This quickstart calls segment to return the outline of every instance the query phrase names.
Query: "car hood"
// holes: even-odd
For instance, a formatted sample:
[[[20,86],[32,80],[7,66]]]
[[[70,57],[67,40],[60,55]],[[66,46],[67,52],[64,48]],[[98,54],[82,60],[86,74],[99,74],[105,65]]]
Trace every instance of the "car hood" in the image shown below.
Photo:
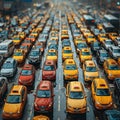
[[[19,78],[19,79],[24,81],[31,80],[33,78],[32,75],[30,75],[26,76],[28,75],[24,76],[21,75]]]
[[[14,56],[13,58],[16,60],[23,59],[23,56]]]
[[[36,98],[35,101],[36,104],[40,106],[48,106],[52,101],[52,99],[50,98]]]
[[[18,113],[16,112],[20,111],[21,108],[21,104],[11,104],[5,103],[4,108],[4,112],[9,113]]]
[[[44,71],[43,69],[42,74],[45,75],[51,75],[55,74],[55,71]]]
[[[68,98],[68,100],[67,101],[69,106],[76,108],[81,108],[85,107],[87,103],[86,100],[87,99],[75,99],[77,100]]]
[[[78,70],[64,70],[64,74],[74,75],[78,74]]]
[[[98,77],[99,75],[99,73],[97,72],[85,72],[85,75],[91,77]]]
[[[13,72],[13,69],[1,69],[1,73],[9,73]]]
[[[105,104],[103,105],[107,104],[110,104],[112,101],[112,97],[110,96],[96,96],[96,98],[95,98],[97,102],[101,103],[99,104]]]
[[[110,70],[109,69],[108,74],[116,75],[119,75],[120,77],[120,70]]]

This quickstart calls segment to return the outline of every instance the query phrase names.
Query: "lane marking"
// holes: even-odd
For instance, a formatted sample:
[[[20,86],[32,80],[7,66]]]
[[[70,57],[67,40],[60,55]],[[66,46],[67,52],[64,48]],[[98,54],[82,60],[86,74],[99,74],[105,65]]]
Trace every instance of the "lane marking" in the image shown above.
[[[60,120],[59,116],[57,120]]]
[[[60,111],[60,94],[58,97],[58,111]]]
[[[58,88],[60,91],[61,87],[60,84],[59,84]]]

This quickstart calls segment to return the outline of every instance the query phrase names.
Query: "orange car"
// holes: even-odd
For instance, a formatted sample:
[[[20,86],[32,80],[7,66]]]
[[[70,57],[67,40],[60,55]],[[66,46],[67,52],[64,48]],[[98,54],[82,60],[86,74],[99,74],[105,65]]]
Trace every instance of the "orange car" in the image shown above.
[[[35,76],[35,69],[33,65],[29,64],[25,64],[23,67],[19,77],[18,82],[20,85],[31,86],[34,84]]]
[[[36,40],[35,36],[31,35],[29,35],[26,39],[26,40],[30,40],[33,44]]]
[[[28,45],[29,47],[30,48],[31,48],[33,44],[32,43],[30,40],[26,40],[26,38],[22,44],[23,45]]]
[[[28,45],[24,44],[23,43],[20,47],[20,49],[22,49],[25,53],[27,55],[30,49]]]

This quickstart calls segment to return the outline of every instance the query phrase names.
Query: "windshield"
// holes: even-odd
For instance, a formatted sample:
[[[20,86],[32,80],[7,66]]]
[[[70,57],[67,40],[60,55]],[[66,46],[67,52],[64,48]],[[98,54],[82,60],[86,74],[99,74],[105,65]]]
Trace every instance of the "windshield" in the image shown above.
[[[51,97],[51,91],[49,90],[38,90],[36,95],[37,95],[38,98],[47,98]]]
[[[3,45],[1,45],[0,48],[0,50],[7,50],[7,46]]]
[[[110,94],[109,89],[97,89],[96,91],[96,95],[99,96],[110,96]]]
[[[55,70],[54,65],[45,65],[44,68],[44,70],[48,71],[51,70]]]
[[[103,57],[109,57],[108,53],[101,53],[100,56]]]
[[[14,38],[14,40],[21,40],[18,38]]]
[[[6,102],[9,103],[13,104],[16,103],[21,103],[21,96],[19,95],[9,95],[7,98]]]
[[[112,41],[105,41],[106,44],[111,45],[113,44]]]
[[[117,65],[110,65],[109,68],[109,70],[120,70],[120,67]]]
[[[28,47],[26,46],[21,46],[20,48],[22,49],[26,49]]]
[[[64,50],[64,53],[72,53],[72,50]]]
[[[120,49],[114,49],[113,52],[116,53],[120,53]]]
[[[77,69],[76,65],[66,65],[65,69],[68,70],[76,70]]]
[[[82,52],[82,55],[90,55],[90,52]]]
[[[32,73],[32,71],[30,70],[22,70],[21,73],[21,75],[31,75]]]
[[[81,91],[77,91],[75,92],[71,91],[70,94],[69,98],[70,97],[72,99],[83,99],[84,97],[82,92]]]
[[[48,56],[56,56],[56,52],[48,52]]]
[[[77,45],[77,47],[84,48],[88,47],[87,46],[86,44],[82,43],[81,43]]]
[[[13,64],[9,63],[4,63],[6,64],[3,64],[2,68],[7,69],[12,69],[13,68]]]
[[[96,72],[97,71],[96,67],[86,67],[86,71],[89,72]]]
[[[88,38],[94,38],[94,36],[88,36]]]
[[[31,51],[30,54],[30,56],[38,56],[39,55],[39,51]]]
[[[93,43],[94,45],[94,47],[100,47],[100,44],[98,43]]]
[[[15,51],[14,56],[22,56],[22,53],[20,52],[16,52]]]

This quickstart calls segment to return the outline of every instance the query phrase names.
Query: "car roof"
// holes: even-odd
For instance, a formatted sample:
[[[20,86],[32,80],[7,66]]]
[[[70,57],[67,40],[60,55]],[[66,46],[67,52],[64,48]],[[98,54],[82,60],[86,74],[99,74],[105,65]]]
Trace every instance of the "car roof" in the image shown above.
[[[33,66],[30,64],[25,64],[23,67],[23,69],[31,70]]]
[[[109,88],[105,80],[106,79],[100,78],[95,78],[94,80],[96,84],[96,86],[99,90],[100,87],[100,89]]]
[[[117,65],[117,62],[113,59],[107,59],[107,61],[109,64],[110,65]]]
[[[20,96],[21,92],[21,91],[23,87],[23,85],[14,85],[11,90],[10,92],[10,96],[11,94],[14,95],[18,95],[19,94]]]
[[[66,59],[65,62],[67,64],[75,64],[75,63],[74,59]]]
[[[75,82],[70,82],[70,87],[71,91],[83,91],[82,83],[77,81],[73,81]]]
[[[96,66],[94,62],[95,61],[90,60],[86,60],[88,61],[85,61],[86,66],[90,66],[91,67]]]
[[[43,90],[47,90],[51,88],[52,83],[49,81],[43,80],[45,81],[40,81],[39,86],[38,84],[39,89]]]

